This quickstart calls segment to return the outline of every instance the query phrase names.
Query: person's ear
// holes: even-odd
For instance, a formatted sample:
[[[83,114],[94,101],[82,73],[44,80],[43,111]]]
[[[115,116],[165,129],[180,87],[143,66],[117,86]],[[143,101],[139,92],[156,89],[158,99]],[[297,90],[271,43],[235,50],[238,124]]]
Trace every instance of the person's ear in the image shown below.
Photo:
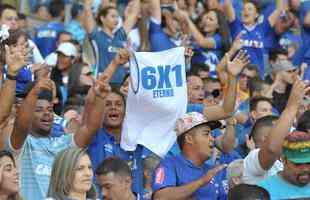
[[[193,136],[189,134],[186,134],[185,137],[185,143],[192,144],[193,144],[194,140],[193,142]]]

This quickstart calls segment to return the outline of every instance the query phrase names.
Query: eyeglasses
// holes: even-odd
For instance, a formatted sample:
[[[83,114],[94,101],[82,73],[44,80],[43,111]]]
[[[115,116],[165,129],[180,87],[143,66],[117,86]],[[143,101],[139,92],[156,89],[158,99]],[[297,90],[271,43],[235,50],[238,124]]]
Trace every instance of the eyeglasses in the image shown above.
[[[205,91],[205,98],[209,97],[213,96],[211,97],[216,98],[220,96],[221,92],[219,89],[216,89],[210,92],[208,91]]]

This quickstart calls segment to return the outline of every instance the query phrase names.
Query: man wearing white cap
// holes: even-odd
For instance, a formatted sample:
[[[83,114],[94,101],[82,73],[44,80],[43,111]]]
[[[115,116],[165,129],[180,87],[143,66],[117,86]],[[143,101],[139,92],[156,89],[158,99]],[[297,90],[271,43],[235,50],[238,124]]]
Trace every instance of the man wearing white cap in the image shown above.
[[[221,171],[225,168],[225,165],[221,165],[212,169],[204,162],[210,158],[214,144],[214,139],[211,134],[211,131],[222,126],[219,121],[208,121],[202,114],[195,112],[185,114],[181,119],[179,119],[176,124],[176,131],[178,135],[177,140],[182,152],[180,155],[165,158],[159,165],[156,170],[153,179],[152,188],[154,192],[154,199],[194,199],[198,200],[202,199],[206,200],[217,199],[220,195],[219,184],[219,177],[216,177],[217,173]]]
[[[57,94],[60,103],[55,107],[55,112],[62,110],[62,107],[66,101],[67,97],[68,74],[71,67],[74,63],[74,61],[77,55],[77,51],[75,46],[72,43],[66,42],[59,45],[56,51],[57,55],[57,62],[56,67],[52,69],[51,75],[51,79],[55,82],[57,90]]]

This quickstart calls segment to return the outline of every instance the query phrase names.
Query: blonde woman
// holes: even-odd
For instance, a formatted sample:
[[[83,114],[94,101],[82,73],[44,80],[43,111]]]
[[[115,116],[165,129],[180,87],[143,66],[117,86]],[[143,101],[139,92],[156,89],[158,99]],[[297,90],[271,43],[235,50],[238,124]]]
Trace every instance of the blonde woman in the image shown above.
[[[0,151],[0,199],[3,200],[21,200],[21,198],[18,193],[19,193],[19,178],[15,163],[14,157],[13,156],[10,152],[6,151]]]
[[[78,148],[69,148],[62,151],[56,156],[53,165],[47,197],[53,200],[85,200],[89,199],[94,200],[96,199],[96,191],[94,185],[92,184],[93,176],[93,172],[90,159],[88,155],[86,154],[86,150]]]

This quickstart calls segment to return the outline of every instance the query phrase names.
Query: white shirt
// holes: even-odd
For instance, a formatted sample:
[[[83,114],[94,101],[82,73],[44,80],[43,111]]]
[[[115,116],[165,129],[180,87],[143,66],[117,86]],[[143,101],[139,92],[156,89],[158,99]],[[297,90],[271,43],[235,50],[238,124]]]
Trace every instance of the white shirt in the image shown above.
[[[258,183],[268,177],[274,175],[278,172],[282,170],[283,170],[283,163],[278,160],[276,161],[272,167],[268,170],[267,171],[263,169],[261,165],[258,157],[260,149],[253,149],[244,159],[244,170],[242,179],[244,183],[254,185]]]

